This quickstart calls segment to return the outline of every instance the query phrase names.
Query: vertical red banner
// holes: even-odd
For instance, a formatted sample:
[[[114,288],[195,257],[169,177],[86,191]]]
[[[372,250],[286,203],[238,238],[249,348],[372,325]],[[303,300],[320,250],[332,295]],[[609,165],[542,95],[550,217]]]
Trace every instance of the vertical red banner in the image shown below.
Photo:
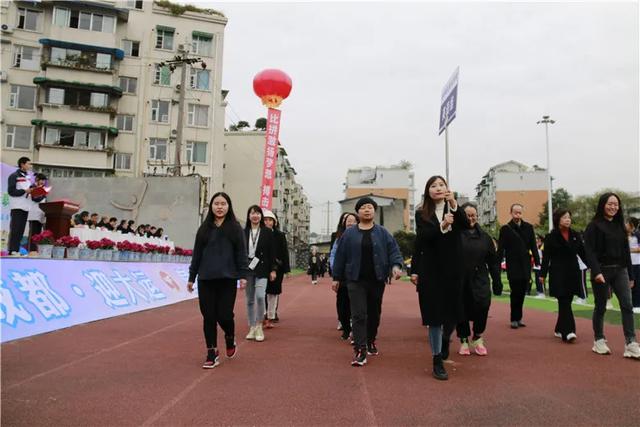
[[[279,131],[280,123],[281,111],[270,107],[268,110],[265,147],[260,200],[259,204],[261,208],[271,209],[272,205],[272,196],[274,188],[278,150]]]

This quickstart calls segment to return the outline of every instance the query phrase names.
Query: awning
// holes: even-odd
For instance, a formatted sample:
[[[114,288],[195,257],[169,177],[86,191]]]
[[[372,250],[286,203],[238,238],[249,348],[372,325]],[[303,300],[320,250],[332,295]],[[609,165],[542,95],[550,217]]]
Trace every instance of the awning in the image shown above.
[[[125,54],[124,50],[114,48],[70,42],[45,38],[38,40],[42,45],[85,51],[95,52],[109,54],[113,55],[116,59],[121,60],[124,58]]]
[[[204,32],[197,31],[193,31],[192,34],[193,37],[195,37],[213,39],[213,34]]]
[[[118,129],[113,127],[103,126],[98,126],[87,124],[69,123],[57,121],[49,121],[41,119],[32,119],[30,124],[37,126],[51,126],[71,128],[85,129],[94,130],[106,131],[112,135],[117,136],[118,134]]]
[[[97,90],[101,92],[108,93],[117,96],[122,96],[122,90],[119,86],[102,85],[90,83],[81,82],[77,81],[68,81],[56,79],[50,79],[43,77],[36,77],[33,79],[33,83],[40,85],[56,86],[74,88],[80,89]]]
[[[59,0],[54,2],[43,1],[37,2],[42,5],[48,4],[58,6],[65,6],[77,10],[87,11],[87,10],[100,12],[111,15],[116,15],[118,19],[122,20],[124,22],[128,22],[129,14],[129,9],[119,8],[108,4],[91,1],[66,0],[68,1]]]
[[[161,31],[171,32],[175,32],[175,28],[161,25],[156,25],[156,30]]]

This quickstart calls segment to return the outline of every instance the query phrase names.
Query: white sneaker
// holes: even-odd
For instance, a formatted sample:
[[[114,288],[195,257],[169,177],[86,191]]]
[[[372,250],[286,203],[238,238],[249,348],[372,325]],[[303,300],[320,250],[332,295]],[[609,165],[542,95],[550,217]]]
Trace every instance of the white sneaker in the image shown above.
[[[640,314],[640,307],[634,307],[633,309],[633,313]]]
[[[256,338],[256,327],[250,327],[250,329],[248,333],[245,338],[248,340],[255,340]]]
[[[557,338],[562,338],[562,334],[558,332],[554,332],[554,336]]]
[[[611,354],[611,351],[607,345],[605,339],[601,339],[594,341],[594,346],[592,347],[592,351],[598,354],[606,355],[607,354]]]
[[[625,346],[625,350],[623,355],[625,358],[629,358],[640,359],[640,345],[636,342],[635,341],[630,343]]]
[[[580,305],[584,305],[586,304],[586,300],[581,298],[576,298],[575,303],[576,304]]]
[[[545,298],[545,294],[543,293],[539,293],[534,297],[537,299],[543,299]]]
[[[342,330],[343,328],[343,327],[340,321],[338,321],[337,328],[337,330]]]
[[[606,309],[613,309],[614,307],[611,301],[612,300],[607,300],[606,307]]]
[[[577,339],[577,335],[576,334],[572,332],[567,335],[567,341],[572,342],[576,340]]]
[[[257,325],[255,329],[255,341],[260,342],[264,341],[265,338],[263,330],[262,325]]]

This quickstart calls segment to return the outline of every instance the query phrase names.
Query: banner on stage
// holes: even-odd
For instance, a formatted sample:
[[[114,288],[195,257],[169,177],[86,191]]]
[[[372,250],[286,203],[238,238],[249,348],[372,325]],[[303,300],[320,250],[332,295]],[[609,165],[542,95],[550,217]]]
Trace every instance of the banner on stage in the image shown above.
[[[442,90],[439,126],[439,134],[441,134],[445,129],[456,117],[458,84],[459,68],[458,66]]]
[[[186,287],[189,265],[177,263],[136,263],[15,258],[3,258],[0,285],[0,307],[1,343],[90,322],[172,304],[197,297],[197,292],[189,293]]]
[[[271,209],[277,164],[278,148],[279,134],[281,111],[269,107],[268,112],[266,132],[266,138],[263,167],[261,189],[260,200],[259,204],[261,208]]]

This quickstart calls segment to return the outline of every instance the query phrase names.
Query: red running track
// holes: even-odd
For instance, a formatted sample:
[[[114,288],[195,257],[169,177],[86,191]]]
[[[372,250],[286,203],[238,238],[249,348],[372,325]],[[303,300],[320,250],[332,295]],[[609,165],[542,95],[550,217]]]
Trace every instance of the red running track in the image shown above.
[[[531,310],[525,313],[528,328],[510,330],[508,323],[508,304],[493,303],[486,337],[488,357],[456,355],[457,345],[452,346],[452,364],[447,365],[451,380],[439,383],[430,376],[431,361],[425,330],[420,324],[417,298],[412,285],[399,281],[386,288],[379,340],[380,356],[370,358],[366,368],[350,367],[351,349],[336,332],[335,297],[326,278],[317,286],[310,285],[305,275],[287,280],[279,311],[282,320],[274,330],[267,331],[264,343],[247,342],[243,338],[247,331],[243,293],[239,293],[236,309],[239,349],[237,357],[212,370],[200,369],[205,355],[200,315],[195,300],[157,309],[78,326],[2,345],[2,425],[56,426],[67,425],[445,425],[487,425],[638,426],[640,411],[640,362],[622,358],[623,340],[620,326],[605,327],[613,356],[593,355],[590,321],[576,318],[579,338],[575,344],[562,344],[553,334],[555,315]]]

